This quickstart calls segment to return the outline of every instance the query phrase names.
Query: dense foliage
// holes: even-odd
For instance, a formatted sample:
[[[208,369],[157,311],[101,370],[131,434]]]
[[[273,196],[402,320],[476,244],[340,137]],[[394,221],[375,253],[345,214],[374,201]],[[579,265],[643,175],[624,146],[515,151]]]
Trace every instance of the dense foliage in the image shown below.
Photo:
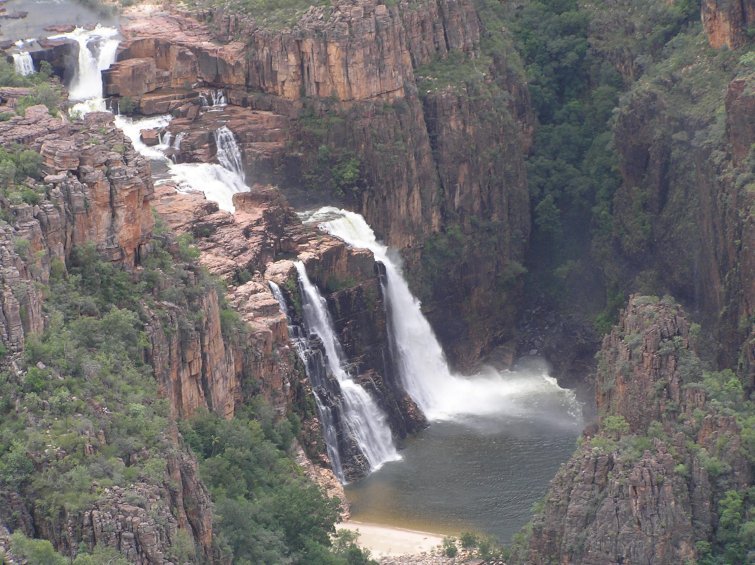
[[[0,59],[0,86],[21,87],[30,87],[30,92],[20,98],[16,107],[16,113],[21,116],[29,106],[41,104],[45,105],[51,113],[56,115],[63,100],[60,85],[52,79],[52,70],[50,65],[44,60],[40,66],[39,71],[28,76],[23,76],[15,72],[14,65],[4,59]],[[0,116],[0,121],[7,120],[12,114],[4,111]]]
[[[224,558],[232,557],[235,564],[275,563],[338,564],[368,562],[367,557],[349,539],[332,547],[330,535],[335,533],[333,526],[339,515],[339,500],[325,498],[320,489],[303,477],[299,468],[287,454],[298,426],[296,418],[276,420],[272,411],[262,403],[253,403],[230,421],[208,413],[200,414],[182,424],[183,435],[201,461],[200,470],[203,479],[210,489],[216,506],[218,534],[216,538],[217,551]]]
[[[571,0],[532,0],[519,5],[509,13],[514,42],[525,62],[533,104],[539,122],[533,152],[528,161],[528,176],[533,214],[532,252],[527,266],[531,273],[529,289],[558,308],[574,304],[575,299],[586,305],[588,313],[595,293],[602,291],[605,296],[603,312],[592,311],[597,330],[602,333],[608,329],[627,290],[659,291],[655,288],[629,289],[615,255],[615,240],[628,242],[632,235],[617,224],[614,213],[614,197],[621,180],[617,167],[618,161],[613,144],[613,122],[620,95],[656,63],[668,41],[699,19],[699,3],[684,0],[662,3],[649,1],[623,0],[608,3]],[[638,202],[637,214],[626,215],[633,218],[632,234],[649,229],[642,203]],[[590,300],[579,300],[585,292],[590,294]]]

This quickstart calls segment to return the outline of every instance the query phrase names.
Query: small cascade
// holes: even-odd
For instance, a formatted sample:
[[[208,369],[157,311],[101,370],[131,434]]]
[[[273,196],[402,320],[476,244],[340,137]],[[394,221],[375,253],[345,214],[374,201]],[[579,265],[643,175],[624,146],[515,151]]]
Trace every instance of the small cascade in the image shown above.
[[[146,130],[161,130],[167,127],[173,117],[166,115],[156,116],[140,119],[136,119],[126,116],[116,115],[115,120],[115,124],[131,141],[136,151],[147,158],[159,161],[166,161],[164,151],[169,147],[165,144],[170,140],[170,132],[164,133],[160,138],[160,144],[152,147],[146,145],[141,139],[141,131]]]
[[[168,165],[168,173],[181,190],[188,192],[203,192],[207,199],[217,203],[220,209],[233,212],[234,208],[232,199],[234,194],[250,190],[241,176],[235,166],[228,168],[224,164],[204,163],[173,163],[166,155],[169,149],[177,150],[185,136],[183,132],[173,137],[166,132],[161,139],[160,145],[153,147],[146,146],[140,139],[140,131],[146,129],[164,129],[172,119],[169,115],[138,119],[122,116],[116,116],[116,124],[131,140],[135,148],[141,155]],[[227,132],[216,134],[216,143],[219,135],[224,140],[219,143],[225,148],[224,152],[232,156],[227,163],[231,163],[235,160],[240,163],[240,154],[232,133],[226,128]]]
[[[304,322],[307,331],[318,336],[323,345],[328,371],[337,380],[340,387],[343,406],[342,420],[347,433],[354,439],[366,459],[371,471],[377,470],[387,462],[401,459],[393,443],[392,435],[385,415],[365,389],[356,383],[345,369],[346,359],[335,332],[326,302],[315,285],[311,283],[303,263],[298,260],[295,264],[299,277]]]
[[[13,54],[14,68],[17,73],[23,76],[27,76],[33,74],[35,71],[33,61],[29,52],[25,51],[21,51],[21,52]]]
[[[578,416],[580,409],[573,392],[562,389],[544,370],[538,379],[520,380],[515,373],[507,372],[502,373],[490,368],[485,368],[472,377],[457,375],[450,370],[441,346],[421,310],[420,302],[413,296],[403,275],[398,258],[384,245],[378,242],[373,231],[361,215],[327,206],[310,215],[304,222],[316,224],[323,230],[353,246],[370,249],[385,268],[386,274],[383,285],[389,324],[389,337],[404,387],[428,418],[436,420],[452,420],[462,415],[491,416],[520,410],[519,405],[512,400],[537,392],[550,391],[559,397],[568,410]]]
[[[292,323],[284,295],[277,284],[270,280],[269,285],[273,294],[279,303],[281,312],[287,317],[290,340],[293,344],[297,353],[305,368],[306,373],[312,387],[328,455],[334,474],[344,484],[345,479],[338,447],[337,430],[333,410],[325,403],[327,374],[326,364],[321,349],[315,346],[301,327]]]
[[[51,37],[50,39],[63,38],[72,39],[78,43],[79,50],[77,64],[72,82],[69,88],[69,100],[79,102],[71,111],[83,114],[92,111],[106,111],[105,103],[102,98],[103,90],[101,71],[110,67],[115,61],[119,42],[117,38],[118,32],[116,28],[105,27],[98,24],[94,29],[88,30],[76,27],[72,32]]]
[[[172,132],[168,131],[165,131],[159,134],[159,146],[164,147],[171,147]]]
[[[221,107],[227,105],[225,94],[223,90],[215,90],[210,93],[213,108],[214,107]]]
[[[216,130],[214,134],[217,148],[217,158],[220,164],[225,168],[236,173],[245,182],[245,173],[241,153],[232,131],[227,126],[223,126]]]

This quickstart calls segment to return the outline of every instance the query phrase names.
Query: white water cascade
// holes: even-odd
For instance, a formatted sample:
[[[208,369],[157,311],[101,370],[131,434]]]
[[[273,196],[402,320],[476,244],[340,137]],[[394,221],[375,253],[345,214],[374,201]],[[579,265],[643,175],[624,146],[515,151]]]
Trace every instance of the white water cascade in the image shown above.
[[[295,264],[298,273],[302,294],[302,305],[304,321],[308,330],[319,337],[325,350],[328,369],[339,383],[343,400],[343,421],[350,435],[354,438],[369,464],[370,471],[375,471],[387,462],[401,459],[394,446],[391,432],[384,414],[366,390],[356,383],[345,369],[346,359],[336,335],[326,302],[315,285],[311,283],[303,263],[298,260]]]
[[[215,131],[215,138],[217,149],[217,158],[219,162],[223,167],[232,171],[238,175],[245,182],[245,175],[242,157],[234,135],[228,127],[225,125]]]
[[[72,39],[78,43],[79,49],[77,64],[72,82],[69,88],[69,100],[78,102],[71,112],[82,114],[93,111],[106,111],[105,101],[102,97],[103,89],[101,71],[110,67],[115,61],[119,42],[117,29],[98,25],[94,29],[88,30],[78,27],[69,33],[53,36],[49,39],[64,38]]]
[[[21,52],[13,54],[14,68],[17,73],[23,76],[27,76],[33,74],[35,71],[33,61],[29,52],[25,51],[21,51]]]
[[[563,395],[563,401],[577,417],[579,412],[579,406],[572,391],[561,389],[555,381],[544,372],[532,378],[522,378],[514,372],[501,373],[491,368],[485,368],[473,377],[458,376],[450,370],[441,347],[420,308],[420,303],[412,294],[404,278],[400,265],[386,246],[377,241],[373,231],[361,215],[331,207],[326,207],[307,215],[306,223],[317,224],[320,228],[353,246],[370,249],[386,269],[384,289],[389,316],[389,330],[396,360],[405,389],[430,420],[449,420],[462,415],[489,416],[523,410],[522,405],[512,400],[534,393],[555,393]]]
[[[188,192],[203,192],[207,199],[217,203],[220,209],[232,212],[235,210],[232,199],[234,194],[251,190],[243,178],[243,169],[240,151],[231,131],[224,126],[215,132],[215,139],[218,149],[218,159],[222,164],[206,163],[187,163],[175,164],[164,154],[169,148],[178,149],[186,134],[180,131],[173,139],[167,132],[161,139],[161,143],[154,147],[148,147],[140,140],[140,131],[146,129],[158,129],[166,127],[172,118],[166,115],[140,119],[134,119],[123,116],[116,116],[116,125],[130,138],[135,149],[145,157],[165,163],[168,168],[168,174],[177,184],[181,190]]]
[[[312,386],[327,451],[334,474],[344,484],[345,479],[340,456],[335,422],[332,410],[324,401],[322,397],[324,393],[326,376],[326,364],[320,349],[312,346],[309,338],[301,327],[292,324],[288,311],[286,300],[280,288],[276,283],[269,281],[269,285],[273,294],[278,301],[281,311],[288,319],[289,338],[305,368],[307,376]]]
[[[212,106],[217,107],[221,107],[226,105],[226,99],[225,94],[223,90],[215,90],[211,92]]]

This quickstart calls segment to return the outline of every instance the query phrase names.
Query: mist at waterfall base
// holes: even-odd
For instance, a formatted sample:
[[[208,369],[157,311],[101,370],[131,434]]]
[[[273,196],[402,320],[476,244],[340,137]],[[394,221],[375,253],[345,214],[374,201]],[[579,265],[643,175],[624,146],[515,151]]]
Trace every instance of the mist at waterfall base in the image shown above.
[[[431,420],[429,428],[407,440],[401,451],[402,461],[385,467],[346,489],[354,519],[454,534],[466,529],[489,533],[506,542],[530,519],[532,505],[546,492],[548,483],[558,468],[571,454],[582,427],[581,408],[573,392],[560,388],[541,360],[530,359],[511,371],[499,371],[486,366],[473,376],[457,375],[450,370],[440,346],[404,278],[398,258],[384,245],[377,241],[371,228],[359,214],[329,207],[300,214],[305,223],[314,225],[356,247],[369,248],[385,267],[384,292],[393,351],[404,387]]]

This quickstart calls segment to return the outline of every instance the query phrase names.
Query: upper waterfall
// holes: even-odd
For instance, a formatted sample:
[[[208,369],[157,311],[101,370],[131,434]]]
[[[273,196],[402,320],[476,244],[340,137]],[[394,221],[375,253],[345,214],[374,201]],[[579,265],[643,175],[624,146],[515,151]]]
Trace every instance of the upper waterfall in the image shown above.
[[[471,378],[454,374],[449,367],[441,346],[421,310],[419,301],[413,296],[403,275],[399,261],[383,243],[378,242],[373,231],[361,215],[331,207],[326,207],[307,215],[306,223],[317,224],[322,229],[353,246],[370,249],[378,260],[385,266],[386,274],[384,289],[388,311],[389,328],[397,364],[405,388],[429,419],[450,419],[463,414],[483,416],[519,409],[512,399],[542,389],[550,389],[564,396],[564,401],[574,403],[573,410],[578,413],[579,408],[572,393],[558,387],[557,383],[544,372],[539,379],[519,379],[515,373],[502,373],[487,367]]]
[[[103,99],[103,87],[101,71],[110,67],[115,61],[119,42],[117,29],[98,25],[92,31],[77,27],[72,32],[53,36],[49,39],[62,38],[72,39],[78,43],[78,57],[73,79],[69,87],[69,99],[79,103],[74,106],[73,112],[80,113],[106,110],[105,103]]]
[[[241,153],[233,133],[225,124],[214,132],[217,150],[217,158],[220,164],[225,168],[237,174],[243,182],[245,179],[245,173]]]
[[[170,122],[171,116],[166,115],[139,119],[116,115],[116,124],[130,139],[136,150],[145,157],[164,162],[168,168],[168,174],[183,190],[204,193],[206,198],[217,203],[220,209],[231,212],[235,210],[232,199],[234,194],[249,191],[250,187],[246,184],[241,154],[232,132],[224,125],[214,132],[218,152],[217,157],[220,164],[210,163],[173,163],[164,152],[170,148],[177,149],[186,134],[181,132],[171,141],[167,134],[158,146],[150,147],[143,143],[140,137],[141,130],[165,128]]]

